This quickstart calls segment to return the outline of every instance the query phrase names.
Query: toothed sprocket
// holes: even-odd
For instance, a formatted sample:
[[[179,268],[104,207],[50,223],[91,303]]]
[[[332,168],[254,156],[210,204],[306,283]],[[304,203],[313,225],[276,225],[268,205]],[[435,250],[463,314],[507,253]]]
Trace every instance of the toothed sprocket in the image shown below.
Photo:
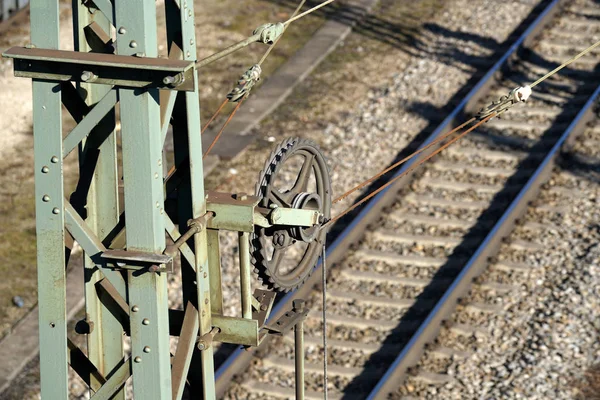
[[[280,207],[319,210],[323,221],[329,220],[331,212],[331,182],[325,158],[316,144],[309,140],[298,138],[291,138],[284,141],[274,149],[260,174],[256,189],[256,195],[260,197],[259,207],[268,208]],[[259,278],[268,288],[283,292],[294,290],[303,284],[312,272],[321,252],[321,246],[325,238],[326,232],[320,225],[310,227],[275,226],[268,228],[257,226],[251,238],[252,254],[252,261]]]

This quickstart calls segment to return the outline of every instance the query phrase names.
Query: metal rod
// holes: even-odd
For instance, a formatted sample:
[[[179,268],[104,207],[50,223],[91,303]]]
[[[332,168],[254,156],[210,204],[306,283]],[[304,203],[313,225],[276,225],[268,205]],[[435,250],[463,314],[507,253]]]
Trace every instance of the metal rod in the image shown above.
[[[241,293],[242,313],[243,318],[252,319],[251,282],[250,252],[249,245],[249,233],[245,232],[239,232],[239,250],[240,272]]]
[[[257,42],[260,38],[260,34],[255,34],[223,50],[201,60],[196,63],[196,67],[199,68],[203,67],[228,55],[249,45],[249,44]]]
[[[303,324],[303,318],[294,326],[295,342],[295,376],[296,396],[296,400],[302,400],[305,398],[304,379],[304,347]],[[304,308],[304,300],[293,300],[293,310],[296,312],[301,312]]]

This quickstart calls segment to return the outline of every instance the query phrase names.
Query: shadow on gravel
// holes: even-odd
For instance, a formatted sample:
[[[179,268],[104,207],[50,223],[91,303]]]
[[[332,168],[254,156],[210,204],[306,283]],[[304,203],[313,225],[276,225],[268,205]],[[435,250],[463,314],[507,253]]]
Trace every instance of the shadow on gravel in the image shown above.
[[[524,153],[524,158],[518,165],[514,174],[507,179],[502,190],[493,197],[488,207],[480,216],[448,258],[446,263],[437,271],[430,285],[417,297],[413,306],[406,312],[393,332],[387,337],[379,351],[371,355],[364,368],[366,372],[353,380],[346,388],[345,398],[353,398],[355,391],[370,390],[375,383],[369,380],[375,370],[381,371],[381,376],[400,352],[399,348],[407,350],[406,346],[421,324],[428,318],[433,317],[431,305],[441,300],[446,291],[458,276],[494,226],[502,216],[549,150],[595,89],[595,84],[600,76],[600,67],[590,72],[573,70],[567,71],[571,75],[577,74],[579,85],[573,85],[569,94],[553,98],[540,97],[535,100],[541,105],[560,106],[561,110],[548,128],[534,141],[485,125],[471,134],[471,140],[481,142],[483,149],[517,152]],[[516,64],[502,72],[506,78],[515,74],[529,80],[536,76],[526,65],[551,69],[557,64],[549,61],[541,56],[530,52],[527,64]],[[412,111],[423,113],[429,118],[432,114],[445,115],[446,109],[438,109],[426,103],[416,103]],[[537,93],[546,93],[552,90],[552,84],[543,83],[538,88]],[[419,137],[427,136],[438,123],[433,121],[430,125]],[[427,331],[433,338],[438,334],[434,325],[433,331]],[[589,170],[589,166],[584,166],[582,170]],[[599,379],[596,371],[593,379]],[[454,102],[461,98],[455,95]],[[419,349],[422,345],[417,344],[415,348]],[[407,193],[400,193],[400,198]],[[399,389],[403,382],[398,382]],[[412,190],[407,187],[406,192]]]
[[[438,4],[435,0],[416,0],[407,5],[399,6],[397,0],[380,0],[373,11],[369,15],[364,7],[340,2],[333,3],[316,11],[316,14],[328,20],[333,20],[345,25],[353,27],[353,33],[390,45],[412,56],[434,58],[437,62],[454,66],[464,71],[472,71],[481,67],[485,67],[497,54],[505,44],[485,36],[448,29],[437,24],[429,23],[422,24],[424,14],[433,14],[441,9],[442,3]],[[470,48],[478,46],[495,52],[488,56],[479,56],[470,54]],[[263,0],[272,3],[287,5],[291,9],[296,9],[299,0]],[[322,0],[308,0],[303,11],[320,4]],[[536,8],[536,14],[531,13],[530,18],[534,17],[546,6],[549,1],[543,1]],[[531,22],[528,17],[527,23]],[[435,40],[430,37],[435,36]]]
[[[575,399],[578,400],[600,400],[600,365],[594,365],[587,369],[584,374],[583,378],[574,381],[573,385],[579,392]]]

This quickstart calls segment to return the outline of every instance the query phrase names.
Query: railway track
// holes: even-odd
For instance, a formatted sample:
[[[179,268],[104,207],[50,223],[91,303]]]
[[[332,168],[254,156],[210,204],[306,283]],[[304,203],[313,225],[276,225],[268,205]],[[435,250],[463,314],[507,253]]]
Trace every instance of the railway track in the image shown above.
[[[406,393],[396,392],[410,372],[411,380],[427,384],[440,384],[452,379],[434,368],[415,369],[427,345],[433,343],[444,322],[452,313],[458,301],[472,289],[484,294],[468,304],[468,312],[478,316],[469,323],[453,321],[446,324],[447,331],[458,337],[475,338],[486,335],[484,324],[487,315],[501,312],[502,307],[489,300],[497,294],[510,293],[512,286],[490,275],[473,282],[486,268],[510,275],[528,269],[525,261],[529,254],[540,250],[540,245],[530,240],[512,241],[508,247],[513,257],[500,257],[488,266],[488,260],[497,255],[500,246],[550,173],[563,144],[580,133],[592,116],[592,108],[598,93],[596,65],[598,51],[539,85],[526,105],[488,123],[441,154],[418,175],[409,176],[375,198],[345,230],[330,248],[330,257],[337,265],[331,269],[328,306],[329,376],[331,398],[375,398],[400,397]],[[553,2],[548,7],[424,144],[432,140],[468,114],[515,87],[529,83],[598,38],[600,30],[599,12],[593,1]],[[243,383],[229,388],[228,398],[293,398],[293,338],[288,336],[276,342],[254,359],[253,366],[247,369],[254,355],[238,350],[219,369],[218,391],[224,393],[233,376],[245,372]],[[310,281],[294,295],[289,295],[278,304],[276,314],[290,307],[291,298],[305,298],[313,308],[305,324],[307,350],[306,371],[307,398],[322,398],[322,364],[320,294],[315,287],[320,274],[316,273]],[[443,365],[446,360],[469,355],[464,350],[433,344],[427,353],[435,365]],[[409,162],[398,174],[411,167]]]

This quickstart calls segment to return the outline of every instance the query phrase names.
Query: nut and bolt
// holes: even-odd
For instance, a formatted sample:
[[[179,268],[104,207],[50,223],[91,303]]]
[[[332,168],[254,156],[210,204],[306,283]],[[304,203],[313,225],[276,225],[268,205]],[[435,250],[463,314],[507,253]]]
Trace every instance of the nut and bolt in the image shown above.
[[[92,80],[96,77],[95,76],[92,72],[88,71],[84,71],[81,75],[81,79],[83,82],[87,82]]]
[[[163,83],[166,85],[172,85],[176,80],[177,79],[173,76],[165,76],[167,77],[163,78]]]
[[[151,265],[153,266],[149,267],[149,271],[152,272],[156,272],[160,271],[160,266],[156,265]]]
[[[292,302],[293,307],[293,311],[298,312],[303,310],[304,308],[305,301],[301,299],[296,299],[298,300],[293,300],[293,304]]]

